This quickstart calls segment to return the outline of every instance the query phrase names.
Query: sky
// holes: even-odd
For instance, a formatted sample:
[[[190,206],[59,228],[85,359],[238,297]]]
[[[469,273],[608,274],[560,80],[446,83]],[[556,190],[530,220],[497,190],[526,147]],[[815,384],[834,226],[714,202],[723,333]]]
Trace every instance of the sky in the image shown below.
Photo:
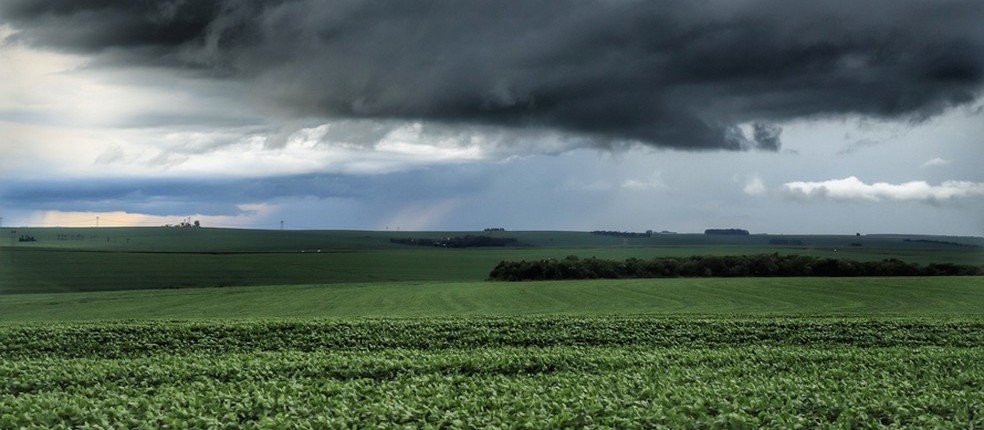
[[[984,2],[977,0],[895,0],[796,2],[781,0],[407,0],[403,1],[229,0],[6,0],[0,3],[0,214],[3,226],[153,226],[198,219],[206,227],[289,229],[472,230],[494,227],[518,230],[592,230],[700,232],[708,228],[745,228],[754,233],[793,234],[905,233],[984,236],[984,25]]]

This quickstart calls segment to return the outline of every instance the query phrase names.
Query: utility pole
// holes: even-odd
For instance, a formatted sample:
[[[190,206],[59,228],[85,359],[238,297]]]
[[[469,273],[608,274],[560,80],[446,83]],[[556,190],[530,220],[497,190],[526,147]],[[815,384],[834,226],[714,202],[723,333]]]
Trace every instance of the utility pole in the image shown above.
[[[100,217],[98,216],[96,216],[96,227],[100,227],[99,226]]]
[[[284,221],[282,220],[280,220],[280,230],[283,231],[284,227]]]

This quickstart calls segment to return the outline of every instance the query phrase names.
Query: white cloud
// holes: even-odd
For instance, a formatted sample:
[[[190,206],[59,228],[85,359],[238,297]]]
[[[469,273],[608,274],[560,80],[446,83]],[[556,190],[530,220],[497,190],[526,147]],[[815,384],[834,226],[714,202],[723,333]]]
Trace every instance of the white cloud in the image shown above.
[[[73,125],[43,125],[6,121],[0,118],[0,149],[6,156],[0,159],[0,177],[33,177],[39,165],[45,166],[43,176],[76,177],[258,177],[316,173],[379,174],[423,167],[509,159],[510,147],[520,140],[534,142],[537,149],[533,153],[557,153],[583,145],[581,141],[545,130],[525,130],[518,134],[496,127],[480,126],[455,129],[449,126],[400,121],[339,120],[328,123],[277,130],[262,126],[107,128]],[[653,188],[654,182],[638,181]]]
[[[756,175],[750,178],[746,183],[743,189],[744,193],[755,196],[763,195],[768,191],[763,181],[760,177]]]
[[[808,199],[826,199],[852,201],[869,201],[876,202],[885,200],[896,201],[920,201],[933,203],[953,199],[980,196],[984,196],[984,182],[956,181],[946,181],[938,185],[931,185],[924,181],[913,181],[899,184],[881,183],[866,184],[856,177],[852,176],[846,178],[815,182],[805,182],[801,181],[785,183],[781,188],[781,193],[791,198]]]
[[[643,191],[663,189],[667,187],[665,182],[663,181],[661,172],[656,171],[647,179],[626,179],[620,186],[625,189]]]
[[[939,157],[937,157],[924,162],[921,167],[925,168],[930,167],[939,167],[944,166],[950,163],[950,161]]]

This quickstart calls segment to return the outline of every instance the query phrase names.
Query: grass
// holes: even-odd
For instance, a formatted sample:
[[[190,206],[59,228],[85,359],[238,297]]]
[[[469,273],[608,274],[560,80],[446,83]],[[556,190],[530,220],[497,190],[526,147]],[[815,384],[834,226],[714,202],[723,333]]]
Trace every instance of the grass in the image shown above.
[[[105,320],[109,319],[294,318],[430,317],[443,316],[608,315],[612,314],[802,316],[816,315],[938,317],[980,317],[984,306],[984,277],[942,277],[938,278],[783,278],[615,280],[506,283],[484,282],[413,282],[172,289],[158,290],[6,295],[0,297],[0,321]]]
[[[569,255],[614,259],[701,255],[735,255],[773,252],[861,260],[893,258],[924,264],[932,262],[984,265],[984,248],[921,242],[906,242],[895,236],[781,236],[785,240],[799,240],[805,245],[791,246],[768,245],[776,236],[717,237],[701,235],[663,235],[628,239],[574,232],[496,232],[491,234],[519,238],[523,246],[507,248],[444,249],[391,244],[389,237],[442,237],[483,232],[274,231],[258,230],[147,228],[54,229],[18,229],[16,234],[31,234],[38,242],[17,242],[0,247],[0,294],[97,291],[102,290],[288,284],[397,282],[402,281],[459,282],[484,280],[498,261],[563,258]],[[957,240],[976,245],[977,238],[935,238],[941,241]],[[862,247],[851,247],[850,243],[862,243]],[[1,229],[0,237],[12,230]]]
[[[890,248],[929,251],[967,251],[973,248],[954,244],[984,246],[984,238],[906,235],[764,235],[732,236],[693,234],[655,234],[650,237],[636,237],[626,238],[568,231],[513,231],[491,232],[443,231],[421,232],[335,230],[261,230],[206,228],[194,229],[143,227],[105,228],[0,228],[0,238],[24,235],[36,237],[37,242],[14,242],[13,247],[31,247],[123,251],[218,252],[259,252],[312,250],[317,249],[348,250],[398,248],[403,247],[389,242],[390,238],[438,238],[470,234],[517,238],[521,245],[544,248],[585,248],[683,246],[701,247],[723,245],[735,247],[768,247],[773,240],[799,241],[798,248],[850,250],[852,244],[859,244],[862,252],[865,248],[884,249]],[[905,242],[904,239],[929,239],[937,242]],[[0,245],[12,246],[1,240]]]
[[[0,247],[0,428],[483,428],[984,428],[984,277],[896,278],[723,278],[496,283],[480,281],[499,260],[581,257],[615,258],[775,252],[870,260],[896,258],[916,262],[984,263],[981,248],[929,242],[904,242],[900,236],[795,236],[804,246],[772,246],[767,236],[731,237],[676,235],[627,239],[566,232],[504,232],[529,246],[511,248],[450,250],[396,246],[386,233],[145,229],[28,229],[39,241]],[[459,233],[400,233],[430,238]],[[978,239],[956,238],[976,245]]]

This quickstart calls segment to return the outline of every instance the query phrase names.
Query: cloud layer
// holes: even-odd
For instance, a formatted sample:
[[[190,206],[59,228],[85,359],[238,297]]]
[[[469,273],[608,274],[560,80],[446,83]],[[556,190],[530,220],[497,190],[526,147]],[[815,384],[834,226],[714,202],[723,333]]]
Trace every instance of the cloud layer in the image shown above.
[[[875,202],[887,200],[894,201],[917,201],[931,203],[937,203],[970,197],[984,197],[984,183],[980,182],[960,181],[946,181],[938,185],[931,185],[924,181],[914,181],[898,184],[894,184],[881,182],[870,184],[865,183],[856,177],[852,176],[847,178],[815,182],[790,182],[783,185],[780,190],[782,194],[788,197],[800,199],[826,199],[852,201],[868,201]]]
[[[678,149],[779,150],[781,143],[780,123],[791,119],[854,115],[890,119],[919,120],[972,101],[980,94],[984,76],[984,4],[976,0],[915,1],[903,0],[796,2],[761,0],[652,1],[555,0],[543,2],[514,0],[369,2],[296,0],[241,1],[9,0],[0,5],[0,23],[14,28],[11,40],[36,47],[80,54],[92,59],[87,67],[117,69],[135,66],[170,70],[208,80],[243,82],[250,93],[241,97],[265,115],[297,118],[394,120],[547,129],[586,136],[598,146],[630,141]]]

